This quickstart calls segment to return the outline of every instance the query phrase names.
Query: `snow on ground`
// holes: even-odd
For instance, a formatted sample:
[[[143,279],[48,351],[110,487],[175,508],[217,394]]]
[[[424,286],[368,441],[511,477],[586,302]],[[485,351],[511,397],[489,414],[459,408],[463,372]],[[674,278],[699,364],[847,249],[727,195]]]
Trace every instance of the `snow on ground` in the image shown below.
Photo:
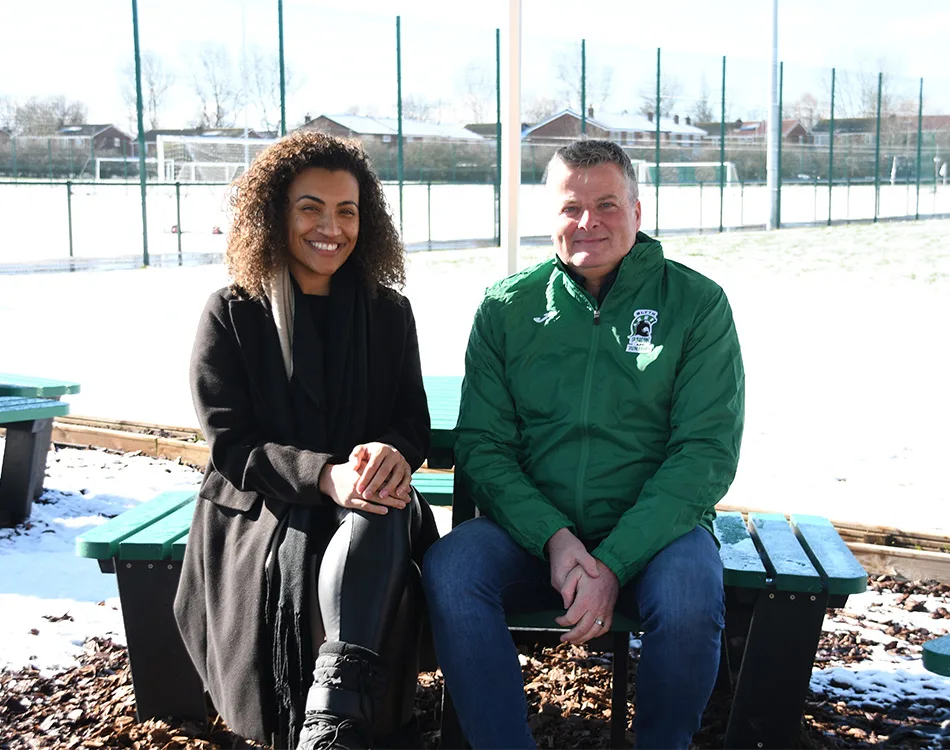
[[[747,369],[747,423],[741,466],[727,503],[950,533],[949,490],[943,468],[950,453],[950,399],[946,398],[946,326],[950,316],[950,221],[930,221],[670,238],[663,239],[667,255],[709,275],[723,286],[732,301]],[[0,277],[0,371],[77,379],[83,392],[69,398],[72,414],[195,426],[187,385],[187,364],[197,319],[209,293],[227,282],[222,266]],[[49,670],[70,666],[85,636],[123,633],[113,576],[101,574],[94,561],[74,557],[74,539],[82,530],[164,490],[197,485],[199,473],[167,461],[64,449],[51,455],[46,494],[34,508],[30,526],[0,532],[0,667],[35,664]],[[407,290],[417,317],[424,371],[433,374],[461,373],[471,318],[485,286],[505,274],[505,259],[499,249],[412,253]],[[869,662],[816,671],[812,688],[837,691],[846,701],[850,684],[883,685],[880,700],[890,700],[886,692],[925,697],[935,689],[950,692],[950,682],[922,673],[918,660],[909,662],[879,650]],[[520,267],[549,255],[547,247],[521,248]],[[863,597],[852,597],[849,609],[865,607]]]

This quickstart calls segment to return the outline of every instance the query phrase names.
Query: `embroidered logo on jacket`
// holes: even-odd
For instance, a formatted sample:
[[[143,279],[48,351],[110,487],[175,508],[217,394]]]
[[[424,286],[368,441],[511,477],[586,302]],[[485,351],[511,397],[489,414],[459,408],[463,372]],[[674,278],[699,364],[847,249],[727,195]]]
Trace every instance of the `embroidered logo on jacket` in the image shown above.
[[[533,318],[534,322],[539,324],[543,324],[557,315],[557,310],[551,310],[543,315]]]
[[[658,315],[657,311],[646,309],[635,310],[631,324],[626,353],[649,354],[655,349],[652,340],[653,326],[657,323]]]

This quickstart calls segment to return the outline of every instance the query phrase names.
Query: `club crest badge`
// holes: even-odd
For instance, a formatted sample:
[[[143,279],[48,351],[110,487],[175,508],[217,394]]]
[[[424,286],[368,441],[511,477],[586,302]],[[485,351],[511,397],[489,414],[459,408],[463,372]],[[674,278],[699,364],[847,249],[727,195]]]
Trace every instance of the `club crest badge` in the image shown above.
[[[630,333],[626,349],[627,353],[650,354],[654,348],[652,340],[653,327],[657,321],[658,315],[657,311],[646,309],[640,309],[634,311],[634,316],[631,322]]]

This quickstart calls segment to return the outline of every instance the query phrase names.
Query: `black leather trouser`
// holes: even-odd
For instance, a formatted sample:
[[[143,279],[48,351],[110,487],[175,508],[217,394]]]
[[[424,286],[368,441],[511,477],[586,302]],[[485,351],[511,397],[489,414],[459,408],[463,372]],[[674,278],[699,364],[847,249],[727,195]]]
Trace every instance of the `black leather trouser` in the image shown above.
[[[403,510],[390,509],[384,516],[336,507],[335,514],[337,525],[320,559],[317,574],[317,596],[311,598],[311,618],[315,653],[324,639],[360,645],[380,654],[387,662],[389,676],[386,697],[378,710],[374,735],[384,736],[404,725],[411,717],[418,673],[419,651],[424,605],[418,564],[427,548],[437,536],[430,509],[414,489],[411,503]]]

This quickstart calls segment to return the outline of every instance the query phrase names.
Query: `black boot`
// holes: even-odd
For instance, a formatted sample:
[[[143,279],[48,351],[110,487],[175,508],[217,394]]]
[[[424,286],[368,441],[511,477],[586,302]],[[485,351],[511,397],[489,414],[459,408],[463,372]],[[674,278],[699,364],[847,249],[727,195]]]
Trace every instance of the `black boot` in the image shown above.
[[[308,693],[305,719],[296,750],[365,750],[370,747],[377,703],[386,691],[386,669],[384,660],[375,652],[357,645],[341,642],[326,642],[320,648],[314,671],[314,681]]]

